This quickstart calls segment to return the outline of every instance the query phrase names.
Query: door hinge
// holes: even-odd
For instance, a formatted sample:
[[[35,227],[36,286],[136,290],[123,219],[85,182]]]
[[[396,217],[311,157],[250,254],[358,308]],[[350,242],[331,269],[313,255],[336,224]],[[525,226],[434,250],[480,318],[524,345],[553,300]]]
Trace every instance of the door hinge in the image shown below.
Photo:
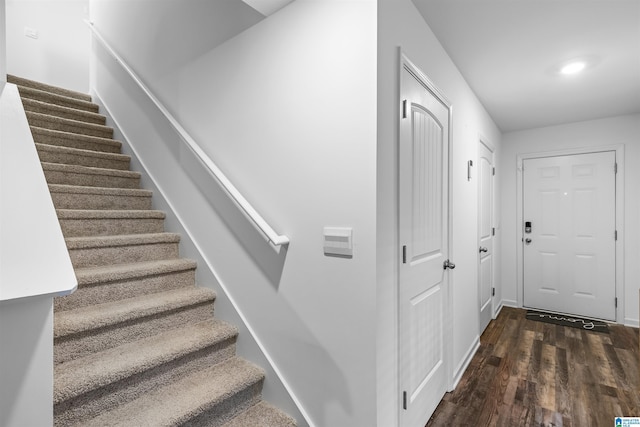
[[[402,107],[402,117],[403,119],[407,118],[407,100],[403,100]]]
[[[492,296],[495,296],[495,287],[493,287],[492,290]]]
[[[495,231],[496,233],[495,228],[495,227],[492,227],[492,236],[495,236]]]
[[[406,264],[406,255],[407,249],[406,245],[403,245],[402,250],[402,254],[403,264]]]
[[[618,165],[617,163],[618,162],[614,163],[614,173],[617,174],[618,170]]]
[[[614,232],[614,238],[617,242],[618,238],[618,234],[616,229]]]
[[[403,409],[406,410],[407,408],[407,393],[405,390],[403,393]]]
[[[619,307],[618,306],[618,299],[619,298],[615,297],[615,308]]]
[[[494,166],[492,169],[492,175],[494,175],[495,177],[496,171],[495,167]]]

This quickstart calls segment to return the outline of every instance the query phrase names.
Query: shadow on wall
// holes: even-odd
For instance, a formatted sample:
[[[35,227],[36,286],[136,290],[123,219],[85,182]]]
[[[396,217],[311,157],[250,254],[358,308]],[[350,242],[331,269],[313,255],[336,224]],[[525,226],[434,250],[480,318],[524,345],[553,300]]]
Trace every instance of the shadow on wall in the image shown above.
[[[127,142],[143,157],[148,173],[154,177],[154,186],[162,187],[165,197],[172,201],[178,216],[184,219],[182,226],[190,231],[194,241],[204,251],[199,255],[209,261],[216,271],[243,268],[251,270],[256,264],[266,281],[254,280],[246,283],[238,280],[225,280],[234,299],[245,313],[249,322],[283,376],[315,423],[327,426],[326,415],[340,407],[346,414],[353,414],[352,390],[340,366],[327,351],[286,297],[279,289],[289,248],[282,248],[278,253],[236,205],[206,167],[183,141],[153,103],[122,69],[113,58],[96,45],[97,69],[96,90],[124,133],[130,138]],[[246,257],[230,266],[228,259],[218,259],[212,252],[238,255],[235,246],[241,247]],[[223,225],[235,241],[212,234]],[[346,328],[335,332],[345,341],[355,332]],[[226,320],[223,302],[216,302],[216,313]],[[207,220],[190,222],[189,217],[208,215]],[[243,337],[241,333],[238,351],[243,356]],[[189,195],[188,205],[183,202],[185,192]],[[260,306],[257,313],[252,309]],[[199,268],[208,268],[200,263]]]
[[[213,174],[184,142],[180,148],[180,162],[182,167],[202,196],[218,214],[220,218],[242,246],[246,254],[252,258],[277,292],[280,284],[288,250],[288,246],[280,246],[279,250],[274,248],[256,227],[253,222],[231,198]]]

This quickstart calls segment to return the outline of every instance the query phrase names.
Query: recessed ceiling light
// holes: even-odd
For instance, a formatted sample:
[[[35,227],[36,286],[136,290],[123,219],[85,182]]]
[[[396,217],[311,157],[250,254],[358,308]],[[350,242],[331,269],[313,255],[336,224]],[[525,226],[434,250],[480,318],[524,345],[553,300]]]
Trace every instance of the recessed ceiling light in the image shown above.
[[[560,69],[560,73],[562,74],[569,75],[579,73],[579,72],[584,70],[586,66],[586,63],[581,61],[575,61],[577,62],[572,62],[565,65]]]

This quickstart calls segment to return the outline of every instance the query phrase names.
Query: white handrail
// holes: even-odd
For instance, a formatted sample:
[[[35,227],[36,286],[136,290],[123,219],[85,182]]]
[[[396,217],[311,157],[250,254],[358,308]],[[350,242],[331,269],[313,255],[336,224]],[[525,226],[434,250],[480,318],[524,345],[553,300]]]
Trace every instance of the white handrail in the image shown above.
[[[275,231],[266,221],[244,197],[210,158],[164,106],[153,94],[132,69],[127,64],[111,47],[94,26],[92,22],[85,20],[94,35],[101,43],[111,55],[123,68],[138,85],[171,124],[178,134],[194,153],[207,167],[229,195],[254,223],[257,227],[273,245],[277,246],[289,244],[290,240],[286,235],[279,235]]]

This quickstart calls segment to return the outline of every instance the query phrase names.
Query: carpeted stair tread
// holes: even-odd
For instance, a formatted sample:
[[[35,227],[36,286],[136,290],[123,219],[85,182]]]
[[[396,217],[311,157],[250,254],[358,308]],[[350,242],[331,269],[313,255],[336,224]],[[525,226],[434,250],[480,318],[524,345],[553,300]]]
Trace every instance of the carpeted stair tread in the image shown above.
[[[182,258],[167,259],[117,264],[107,263],[99,266],[83,267],[76,267],[75,272],[78,283],[78,289],[72,294],[67,296],[54,299],[54,310],[60,312],[96,304],[115,301],[186,287],[193,287],[195,283],[195,270],[198,264],[194,261]]]
[[[130,160],[130,156],[114,153],[108,153],[90,150],[36,143],[36,148],[40,157],[41,161],[50,163],[67,164],[107,169],[125,170],[129,171]]]
[[[219,425],[236,412],[233,407],[238,395],[247,395],[243,391],[260,385],[264,379],[264,370],[246,361],[235,357],[209,368],[199,371],[150,393],[144,394],[137,399],[103,414],[87,422],[84,426],[152,426],[157,427],[166,426],[189,425],[189,421],[195,419],[194,425]],[[259,396],[242,396],[246,399],[257,399]]]
[[[96,210],[105,209],[128,210],[144,210],[152,208],[152,192],[148,190],[82,186],[59,184],[49,184],[49,190],[53,200],[54,206],[58,209],[92,209]]]
[[[25,111],[50,115],[55,117],[76,120],[78,121],[100,125],[106,125],[106,118],[104,115],[92,112],[48,103],[32,99],[25,98],[22,101]]]
[[[156,335],[57,365],[55,369],[54,400],[56,404],[110,384],[185,356],[222,341],[235,338],[237,334],[237,329],[225,322],[213,319],[162,332]],[[134,423],[132,425],[143,425]]]
[[[46,179],[49,184],[59,184],[89,186],[115,188],[140,188],[141,173],[127,170],[108,169],[77,165],[70,165],[57,163],[41,162]]]
[[[138,262],[174,259],[179,258],[179,247],[180,235],[172,233],[146,233],[144,234],[130,234],[124,235],[67,237],[66,242],[74,268],[79,268],[117,264],[127,264]]]
[[[51,85],[9,74],[7,76],[7,81],[16,85],[40,90],[46,92],[62,95],[67,97],[79,99],[84,101],[91,102],[91,97],[90,95],[72,90],[66,89]]]
[[[43,170],[53,170],[68,173],[77,173],[91,175],[100,175],[121,177],[128,178],[140,178],[141,174],[138,172],[127,170],[121,170],[101,168],[92,167],[77,165],[70,165],[46,162],[42,162]]]
[[[166,215],[163,211],[153,210],[84,210],[62,209],[56,210],[59,219],[139,219],[144,219],[148,218],[157,219],[164,219]]]
[[[92,236],[102,236],[128,234],[160,233],[164,231],[164,220],[166,216],[163,211],[151,210],[88,210],[66,209],[56,209],[58,218],[63,234],[67,237]]]
[[[57,209],[91,209],[95,210],[104,209],[129,210],[146,210],[152,208],[152,191],[140,189],[115,188],[82,186],[59,184],[49,184],[49,188],[54,204]]]
[[[184,258],[179,258],[175,259],[139,262],[128,264],[120,264],[95,267],[79,268],[75,270],[77,280],[79,287],[99,283],[131,279],[153,275],[157,275],[194,269],[197,267],[196,261]]]
[[[64,146],[89,150],[116,153],[121,153],[122,142],[109,138],[96,137],[68,132],[53,130],[34,126],[30,124],[30,128],[35,142],[49,145]]]
[[[99,329],[155,315],[159,313],[173,311],[183,307],[215,301],[216,293],[210,289],[195,287],[173,290],[148,295],[84,307],[74,310],[69,310],[56,314],[54,325],[54,339],[82,333],[91,330]]]
[[[172,243],[178,243],[180,240],[180,234],[164,232],[162,233],[135,234],[102,236],[93,236],[71,237],[65,238],[66,243],[68,250],[93,248],[116,247],[129,246],[143,244]]]
[[[45,114],[31,112],[27,111],[26,114],[28,121],[30,125],[54,130],[63,131],[92,136],[106,138],[113,138],[113,128],[103,125],[88,123],[81,121],[56,117]]]
[[[21,98],[31,99],[62,106],[86,111],[98,113],[99,109],[98,105],[91,102],[50,92],[19,85],[17,85]]]
[[[119,188],[99,187],[81,186],[58,184],[49,184],[49,188],[51,192],[80,194],[97,195],[142,197],[143,198],[152,197],[153,191],[142,189],[129,189]]]
[[[273,406],[263,401],[262,401],[246,410],[222,426],[223,427],[296,427],[296,421],[292,417]]]

